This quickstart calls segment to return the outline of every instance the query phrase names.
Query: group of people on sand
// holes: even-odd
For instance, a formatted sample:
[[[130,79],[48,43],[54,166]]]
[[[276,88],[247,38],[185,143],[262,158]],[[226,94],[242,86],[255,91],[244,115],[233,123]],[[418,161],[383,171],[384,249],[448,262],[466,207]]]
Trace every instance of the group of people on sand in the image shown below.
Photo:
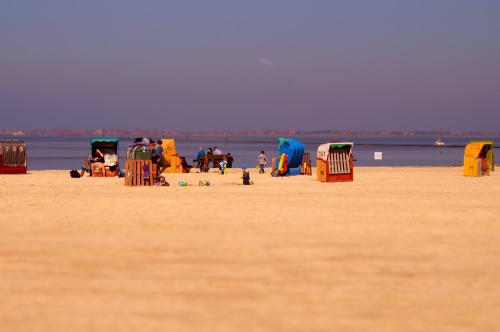
[[[153,153],[152,161],[158,165],[158,174],[160,174],[164,172],[166,168],[168,168],[170,165],[165,158],[164,153],[163,144],[162,140],[158,140]],[[190,170],[193,166],[188,164],[184,157],[180,156],[180,162],[182,169],[188,173],[190,172]]]
[[[206,150],[203,146],[199,146],[194,162],[196,162],[195,166],[189,165],[184,157],[181,157],[181,165],[185,172],[189,173],[192,167],[198,168],[203,172],[208,171],[208,166],[206,163],[206,157],[208,156],[210,160],[218,160],[219,170],[223,175],[227,168],[232,168],[234,160],[230,152],[224,153],[218,146],[208,147]],[[170,165],[168,161],[165,158],[163,144],[162,140],[156,141],[150,138],[143,138],[141,139],[136,139],[132,146],[138,145],[143,146],[147,146],[148,150],[152,152],[152,162],[157,165],[157,176],[161,175]],[[88,160],[85,166],[83,166],[80,175],[83,176],[83,173],[90,170],[92,164],[103,165],[104,167],[106,155],[98,149],[96,149],[95,154],[89,156]],[[268,163],[268,160],[263,150],[261,150],[257,157],[257,167],[260,174],[265,173],[265,167]],[[222,158],[212,159],[215,156],[222,156]]]
[[[151,138],[136,138],[133,144],[129,145],[129,149],[136,146],[140,146],[144,148],[144,151],[151,151],[152,155],[151,159],[153,163],[157,165],[157,173],[160,174],[164,172],[167,168],[171,166],[165,157],[164,153],[163,142],[162,140],[155,141]],[[192,166],[187,164],[184,157],[180,157],[181,166],[185,171],[189,172]]]
[[[223,159],[220,161],[224,163],[223,167],[232,168],[233,162],[234,160],[230,152],[225,154],[216,146],[212,148],[204,149],[204,147],[200,146],[197,153],[196,158],[192,161],[197,163],[195,167],[200,169],[204,166],[205,162],[205,156],[207,155],[211,156],[223,155]],[[265,173],[265,167],[268,163],[268,160],[263,150],[261,150],[257,158],[257,165],[259,169],[259,173],[261,174]]]
[[[232,153],[227,152],[229,153],[224,154],[222,150],[216,146],[207,148],[207,150],[204,149],[204,147],[200,146],[196,155],[196,158],[192,161],[197,163],[196,168],[202,168],[204,164],[206,155],[211,156],[223,156],[222,161],[226,162],[225,163],[225,167],[230,168],[232,168],[232,166],[234,159],[231,154]]]
[[[81,167],[79,174],[80,177],[84,176],[85,173],[91,171],[91,168],[95,169],[102,170],[107,166],[110,171],[114,171],[118,166],[118,155],[109,153],[104,153],[99,149],[95,149],[95,155],[89,154],[87,158]]]

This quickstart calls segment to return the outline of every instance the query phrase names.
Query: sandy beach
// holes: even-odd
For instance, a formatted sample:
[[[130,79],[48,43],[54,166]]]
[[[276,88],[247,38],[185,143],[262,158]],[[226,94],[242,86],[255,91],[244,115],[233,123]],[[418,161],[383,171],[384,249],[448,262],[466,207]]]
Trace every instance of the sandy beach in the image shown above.
[[[167,174],[171,187],[125,187],[121,178],[93,178],[71,179],[67,171],[34,171],[27,175],[14,176],[0,175],[0,323],[2,331],[379,331],[497,331],[500,327],[500,174],[479,178],[464,178],[460,167],[369,168],[357,166],[353,183],[319,183],[314,176],[275,178],[252,171],[253,186],[239,186],[241,170],[236,169],[227,174]],[[181,179],[194,184],[205,178],[214,184],[209,187],[179,187],[176,182]]]

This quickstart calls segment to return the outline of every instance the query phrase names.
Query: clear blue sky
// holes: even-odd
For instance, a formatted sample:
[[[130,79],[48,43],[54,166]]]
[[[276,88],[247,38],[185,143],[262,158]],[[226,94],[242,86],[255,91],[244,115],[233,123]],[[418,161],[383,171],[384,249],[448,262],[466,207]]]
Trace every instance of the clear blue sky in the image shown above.
[[[404,129],[500,130],[500,0],[343,1],[327,0],[304,1],[236,0],[170,1],[88,0],[84,1],[52,0],[1,0],[0,8],[0,128],[159,128],[188,130],[207,129],[259,129],[264,128],[293,129]]]

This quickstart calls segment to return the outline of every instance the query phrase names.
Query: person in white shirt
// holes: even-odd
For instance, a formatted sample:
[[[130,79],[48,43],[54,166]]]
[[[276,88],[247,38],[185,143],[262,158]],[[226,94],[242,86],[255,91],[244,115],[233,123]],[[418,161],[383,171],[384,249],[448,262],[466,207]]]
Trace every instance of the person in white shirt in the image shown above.
[[[213,155],[221,155],[224,153],[216,146],[215,146],[213,151]]]
[[[260,151],[260,155],[259,153],[257,160],[257,163],[259,167],[259,172],[260,174],[265,173],[264,168],[264,167],[268,162],[267,158],[264,151]]]

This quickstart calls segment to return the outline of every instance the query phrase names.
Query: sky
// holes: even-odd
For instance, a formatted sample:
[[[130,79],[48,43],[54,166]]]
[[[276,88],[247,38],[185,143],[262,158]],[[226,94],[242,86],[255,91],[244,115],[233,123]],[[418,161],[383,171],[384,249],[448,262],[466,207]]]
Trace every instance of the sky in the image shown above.
[[[241,1],[95,0],[78,1],[56,0],[1,0],[0,5],[0,129],[18,128],[35,129],[62,128],[128,128],[194,130],[241,130],[248,129],[351,130],[469,130],[500,131],[500,0],[422,0],[418,1],[384,0]]]

